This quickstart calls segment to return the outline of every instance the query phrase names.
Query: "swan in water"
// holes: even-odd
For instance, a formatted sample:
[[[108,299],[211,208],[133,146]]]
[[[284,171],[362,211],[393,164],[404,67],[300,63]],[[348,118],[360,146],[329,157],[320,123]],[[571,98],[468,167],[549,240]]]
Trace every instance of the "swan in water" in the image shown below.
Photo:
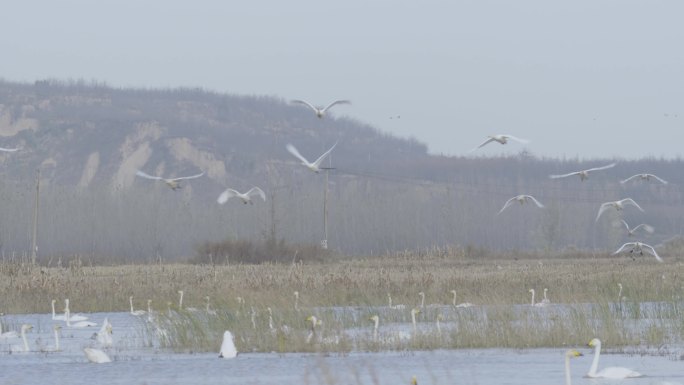
[[[52,314],[52,320],[59,320],[64,321],[66,320],[65,315],[56,315],[55,306],[56,300],[54,299],[51,300]]]
[[[452,301],[453,306],[457,308],[465,308],[469,307],[474,306],[472,303],[466,302],[458,304],[456,304],[457,294],[456,290],[452,290],[449,292],[451,292],[453,296]]]
[[[54,325],[53,328],[55,343],[54,347],[48,347],[41,351],[48,352],[57,352],[61,351],[60,344],[60,339],[59,335],[62,328],[60,325]]]
[[[393,305],[392,300],[390,293],[387,294],[388,298],[388,305],[390,309],[400,310],[404,310],[406,307],[405,305],[401,304]]]
[[[417,294],[421,297],[421,299],[420,308],[423,309],[425,308],[425,295],[422,291]]]
[[[74,319],[70,317],[70,312],[68,308],[65,309],[66,321],[67,327],[76,328],[92,327],[97,326],[97,323],[92,322],[88,321],[80,321],[73,323],[70,322]]]
[[[642,377],[643,375],[630,369],[622,367],[607,367],[597,373],[601,347],[601,341],[597,338],[595,338],[590,341],[588,345],[595,348],[594,353],[594,357],[589,371],[586,377],[593,378],[622,379],[629,378]]]
[[[379,316],[377,315],[373,315],[368,319],[374,323],[373,335],[373,339],[376,343],[377,342],[378,336],[379,320]]]
[[[108,363],[112,361],[107,354],[103,351],[98,349],[92,348],[84,348],[83,350],[88,361],[95,363]]]
[[[520,203],[522,205],[525,203],[530,202],[534,203],[537,207],[542,208],[546,207],[537,200],[537,199],[530,195],[526,195],[522,194],[509,199],[498,213],[497,215],[502,213],[505,209],[512,205],[516,202]]]
[[[175,191],[182,188],[181,181],[186,180],[197,178],[203,176],[204,172],[194,175],[185,177],[169,178],[164,178],[147,174],[137,169],[136,175],[147,179],[163,181],[168,187]]]
[[[620,182],[621,184],[625,184],[631,180],[637,179],[637,178],[642,181],[649,181],[653,179],[663,184],[668,184],[668,182],[657,176],[653,174],[645,173],[641,173],[643,174],[636,174],[628,178],[621,181]]]
[[[19,148],[6,148],[0,147],[0,151],[3,152],[15,152],[21,149]]]
[[[315,106],[308,102],[303,100],[293,100],[290,102],[300,104],[307,106],[312,109],[318,118],[323,118],[327,110],[336,105],[341,104],[351,104],[350,100],[336,100],[324,108],[320,108]]]
[[[487,140],[486,140],[481,144],[475,148],[470,151],[473,151],[480,148],[492,142],[497,142],[503,145],[507,144],[508,140],[511,139],[520,143],[524,144],[529,143],[529,140],[518,138],[512,135],[504,134],[499,134],[495,135],[490,135]]]
[[[546,305],[546,303],[542,302],[535,303],[534,301],[535,299],[535,290],[533,289],[529,289],[528,292],[531,293],[531,306],[540,307],[542,307]]]
[[[598,212],[597,216],[595,220],[597,222],[600,217],[602,213],[611,208],[613,208],[618,211],[622,211],[626,205],[634,206],[641,211],[644,212],[644,211],[633,199],[629,198],[624,199],[615,201],[606,202],[601,205]]]
[[[608,169],[614,167],[617,163],[611,163],[611,164],[603,166],[588,169],[559,175],[550,175],[550,178],[554,179],[568,177],[568,176],[579,175],[581,182],[589,178],[589,173],[595,171],[603,170]]]
[[[320,165],[325,158],[329,155],[336,146],[337,142],[328,150],[324,153],[317,159],[312,163],[302,156],[295,147],[291,144],[286,144],[286,149],[293,155],[301,161],[301,164],[308,168],[313,172],[317,173],[321,170]]]
[[[130,314],[134,315],[135,316],[140,316],[145,314],[146,312],[143,310],[134,310],[133,303],[133,296],[129,296],[130,310]]]
[[[24,345],[14,345],[10,347],[10,352],[29,352],[29,348],[27,339],[26,334],[29,331],[33,329],[33,326],[29,324],[23,324],[21,328],[21,337],[23,344]]]
[[[628,249],[630,253],[637,253],[643,255],[644,251],[654,256],[658,262],[663,262],[662,258],[659,256],[653,247],[647,244],[640,242],[629,242],[624,244],[616,251],[612,254],[614,255]]]
[[[198,310],[198,309],[193,307],[189,307],[184,309],[182,304],[183,302],[184,291],[183,290],[179,290],[178,292],[179,296],[179,310],[185,310],[191,312],[197,312]]]
[[[419,309],[415,308],[411,310],[411,316],[414,336],[417,332],[416,315],[421,313],[421,311]]]
[[[68,297],[65,301],[65,309],[64,320],[67,321],[68,316],[68,321],[84,321],[88,320],[88,317],[78,314],[71,314],[70,311],[70,303]],[[67,312],[69,315],[67,316]]]
[[[220,204],[225,204],[230,198],[235,197],[241,199],[244,204],[253,204],[251,197],[254,195],[261,197],[263,201],[266,201],[266,196],[263,190],[256,186],[244,193],[241,193],[233,189],[229,188],[222,192],[216,201]]]
[[[566,385],[571,385],[570,359],[582,356],[583,354],[575,350],[568,350],[565,355],[565,379]]]
[[[113,344],[113,340],[112,336],[113,332],[113,327],[106,317],[99,332],[95,333],[97,341],[104,347],[111,347]]]
[[[550,302],[550,301],[547,296],[548,289],[546,288],[544,288],[543,293],[544,298],[541,301],[541,303],[545,304],[549,304]]]
[[[616,226],[619,226],[620,222],[621,222],[624,227],[626,228],[628,237],[632,237],[636,232],[637,230],[642,229],[646,232],[650,234],[654,233],[654,227],[643,223],[636,226],[632,228],[630,228],[628,224],[625,220],[621,219],[621,221],[616,223]]]
[[[234,341],[233,335],[230,331],[226,330],[223,335],[223,339],[219,354],[219,358],[223,358],[227,359],[236,357],[238,353],[235,346]]]

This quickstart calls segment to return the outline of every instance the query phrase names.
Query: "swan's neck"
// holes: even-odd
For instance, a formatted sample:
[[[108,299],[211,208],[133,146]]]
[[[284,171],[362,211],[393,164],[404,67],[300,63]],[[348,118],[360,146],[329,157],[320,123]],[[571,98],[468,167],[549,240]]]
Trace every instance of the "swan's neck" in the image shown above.
[[[456,306],[456,294],[454,291],[453,296],[453,302],[452,300],[453,306]]]
[[[148,302],[148,307],[147,305],[148,309],[148,314],[151,314],[152,313],[151,308],[151,303]]]
[[[547,296],[547,292],[545,289],[543,295],[544,295],[544,299],[547,300],[548,300]]]
[[[566,355],[565,360],[565,379],[566,385],[571,385],[571,381],[570,364],[570,356],[568,355]]]
[[[388,294],[389,309],[390,308],[392,308],[392,299],[390,295]]]
[[[414,333],[416,333],[417,329],[416,320],[415,316],[416,314],[415,312],[411,312],[412,322]]]
[[[134,311],[132,299],[132,297],[129,297],[130,309],[131,313],[135,312]]]
[[[181,292],[180,294],[179,301],[179,309],[182,309],[183,295],[185,293]]]
[[[65,315],[66,323],[68,327],[71,327],[70,316],[70,311],[67,306],[67,308],[65,310]]]
[[[270,330],[274,330],[273,320],[272,316],[269,315],[269,328]]]
[[[533,289],[531,292],[531,305],[534,305],[535,293],[535,292]]]
[[[423,294],[421,297],[421,308],[425,308],[424,307],[425,296]]]
[[[299,311],[298,303],[299,297],[298,295],[295,296],[295,300],[294,307],[295,311]]]
[[[601,346],[600,341],[599,343],[595,345],[594,357],[588,375],[595,375],[598,369],[598,365],[599,361],[600,353]]]
[[[55,303],[53,302],[51,302],[52,312],[52,319],[54,320],[56,317],[55,307]]]
[[[55,350],[58,351],[60,350],[59,339],[59,334],[58,330],[56,330],[54,331],[55,341]]]
[[[436,321],[436,326],[439,334],[441,334],[441,330],[440,321],[438,317]]]
[[[24,347],[24,351],[27,352],[29,351],[29,348],[25,332],[22,327],[21,335],[23,342]]]

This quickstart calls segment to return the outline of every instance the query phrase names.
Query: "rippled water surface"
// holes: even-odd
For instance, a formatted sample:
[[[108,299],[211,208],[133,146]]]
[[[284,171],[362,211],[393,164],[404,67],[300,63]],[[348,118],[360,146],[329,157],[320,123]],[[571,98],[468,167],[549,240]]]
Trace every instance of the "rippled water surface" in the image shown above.
[[[54,344],[52,326],[55,322],[47,315],[4,316],[3,321],[14,329],[24,322],[34,324],[34,330],[27,335],[31,351],[27,353],[11,352],[11,345],[22,345],[21,339],[0,340],[0,384],[283,384],[409,384],[414,375],[420,384],[527,384],[564,384],[564,349],[533,349],[519,350],[495,349],[418,352],[353,353],[348,355],[284,354],[241,354],[235,359],[224,360],[217,358],[217,354],[177,354],[152,347],[141,332],[143,327],[140,319],[127,313],[89,314],[91,320],[101,323],[106,316],[114,326],[114,348],[107,350],[114,362],[106,364],[89,364],[82,353],[82,347],[98,345],[91,337],[100,327],[80,329],[64,327],[61,332],[61,352],[48,352]],[[625,366],[646,374],[644,378],[625,380],[592,380],[583,378],[591,363],[592,350],[580,347],[585,356],[572,360],[572,384],[684,384],[684,361],[679,360],[679,354],[669,354],[664,356],[609,354],[602,354],[600,368],[608,366]]]

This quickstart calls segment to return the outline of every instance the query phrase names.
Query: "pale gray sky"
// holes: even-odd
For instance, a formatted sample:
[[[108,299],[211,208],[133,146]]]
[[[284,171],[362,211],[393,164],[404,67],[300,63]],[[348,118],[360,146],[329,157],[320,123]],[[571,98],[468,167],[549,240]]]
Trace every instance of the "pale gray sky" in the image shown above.
[[[650,156],[680,157],[684,152],[684,2],[651,0],[501,1],[480,0],[408,1],[398,0],[294,1],[266,0],[237,1],[123,0],[24,0],[3,5],[0,27],[0,77],[10,81],[29,81],[46,78],[99,80],[118,87],[200,87],[220,92],[305,99],[320,105],[339,98],[352,99],[353,105],[335,107],[334,113],[367,122],[383,131],[406,137],[410,135],[428,144],[432,153],[463,155],[483,141],[488,134],[507,133],[531,140],[527,148],[536,155],[589,158],[617,156],[629,159]],[[492,155],[518,152],[524,147],[515,143],[503,147],[494,143],[472,154]]]

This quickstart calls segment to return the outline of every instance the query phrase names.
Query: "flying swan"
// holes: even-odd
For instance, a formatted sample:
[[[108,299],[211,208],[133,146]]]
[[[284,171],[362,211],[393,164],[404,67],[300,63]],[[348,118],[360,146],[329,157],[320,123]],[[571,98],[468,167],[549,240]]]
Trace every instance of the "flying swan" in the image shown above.
[[[497,213],[497,215],[502,213],[505,209],[512,205],[516,202],[520,203],[522,205],[525,203],[530,202],[534,203],[537,207],[542,208],[546,207],[537,200],[537,199],[530,195],[526,195],[522,194],[509,199],[505,204],[501,210]]]
[[[162,181],[173,190],[175,191],[182,188],[181,183],[182,180],[187,180],[197,178],[203,176],[204,172],[194,175],[185,177],[169,178],[164,178],[156,176],[152,176],[145,173],[143,171],[137,170],[136,175],[144,178],[154,180],[158,180]]]
[[[640,242],[629,242],[622,245],[618,250],[612,254],[615,255],[625,250],[629,250],[630,253],[637,253],[643,256],[644,250],[649,254],[654,256],[658,262],[663,262],[662,258],[659,256],[653,247],[647,244]]]
[[[621,184],[625,184],[631,180],[637,179],[637,178],[642,181],[649,181],[653,179],[663,184],[668,184],[668,182],[657,176],[653,174],[645,173],[641,173],[643,174],[636,174],[628,178],[621,181],[620,182]]]
[[[612,163],[610,164],[605,166],[597,167],[579,171],[558,175],[550,175],[550,178],[554,179],[567,177],[570,176],[577,175],[579,176],[581,181],[583,181],[589,178],[589,173],[595,171],[603,170],[608,169],[613,167],[617,164],[616,163]]]
[[[632,199],[630,198],[626,198],[621,200],[602,203],[600,207],[597,216],[595,220],[597,222],[600,217],[604,211],[611,208],[615,208],[618,211],[622,211],[626,205],[630,205],[635,207],[641,211],[645,211]]]
[[[314,106],[310,103],[306,101],[302,100],[292,100],[291,103],[301,104],[305,105],[312,109],[318,118],[323,118],[325,114],[326,111],[335,105],[340,104],[350,104],[352,103],[348,100],[337,100],[328,105],[327,107],[323,108],[318,108]]]
[[[607,367],[597,373],[601,347],[601,342],[598,338],[594,338],[589,342],[588,346],[595,348],[594,353],[594,357],[589,371],[586,377],[593,378],[622,379],[629,378],[642,377],[643,375],[630,369],[622,367]]]
[[[474,147],[471,151],[481,148],[486,145],[490,143],[495,141],[503,145],[507,144],[509,139],[519,142],[524,144],[529,143],[529,140],[518,138],[512,135],[504,134],[498,134],[496,135],[491,135],[487,137],[489,138],[475,148]]]
[[[245,193],[241,193],[233,189],[229,188],[222,192],[216,201],[220,204],[225,204],[230,198],[235,197],[240,198],[244,204],[254,204],[251,198],[253,195],[257,195],[262,198],[263,201],[266,201],[266,197],[264,191],[258,187],[253,187]]]
[[[308,168],[312,171],[318,173],[320,170],[320,165],[322,162],[331,152],[336,146],[337,141],[330,149],[320,156],[317,160],[312,163],[302,156],[295,147],[291,144],[287,144],[286,148],[288,151],[302,162],[301,164]]]
[[[624,226],[626,228],[628,237],[630,237],[634,235],[636,231],[640,229],[641,227],[645,231],[650,234],[654,232],[654,227],[643,223],[638,225],[631,229],[625,220],[621,220],[621,222]],[[619,226],[619,222],[617,225]]]

